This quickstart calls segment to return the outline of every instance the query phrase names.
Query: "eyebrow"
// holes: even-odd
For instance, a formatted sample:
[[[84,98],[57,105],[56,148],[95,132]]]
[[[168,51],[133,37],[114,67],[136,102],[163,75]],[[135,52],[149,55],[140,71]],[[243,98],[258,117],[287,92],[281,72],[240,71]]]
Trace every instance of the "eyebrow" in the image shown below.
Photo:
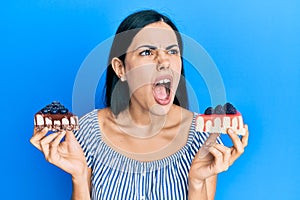
[[[136,48],[136,50],[137,50],[141,48],[146,48],[153,49],[153,50],[157,49],[157,47],[152,45],[142,45]],[[169,50],[173,48],[174,47],[178,47],[178,48],[180,47],[176,44],[172,44],[174,45],[171,45],[167,47],[166,46],[166,50]]]
[[[158,48],[156,46],[148,45],[142,45],[136,48],[136,50],[137,50],[141,48],[146,48],[153,49],[154,50]]]
[[[176,44],[174,44],[169,46],[165,49],[168,50],[169,50],[173,48],[174,47],[178,47],[178,48],[180,47]]]

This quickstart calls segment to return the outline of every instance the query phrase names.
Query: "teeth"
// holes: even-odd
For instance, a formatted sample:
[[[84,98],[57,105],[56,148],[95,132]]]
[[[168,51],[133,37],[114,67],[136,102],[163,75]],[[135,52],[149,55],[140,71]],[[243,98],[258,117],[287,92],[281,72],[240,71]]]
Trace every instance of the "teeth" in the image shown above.
[[[157,83],[157,84],[170,83],[171,82],[170,79],[165,79],[161,80],[158,82]]]
[[[172,82],[168,79],[164,79],[164,83],[167,83]]]

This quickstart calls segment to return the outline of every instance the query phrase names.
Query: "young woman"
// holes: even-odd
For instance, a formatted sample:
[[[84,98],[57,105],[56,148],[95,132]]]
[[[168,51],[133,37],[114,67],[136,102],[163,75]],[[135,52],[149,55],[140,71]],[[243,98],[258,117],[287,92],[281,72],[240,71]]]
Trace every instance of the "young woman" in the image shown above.
[[[117,31],[111,50],[107,72],[106,87],[106,100],[107,108],[99,110],[93,110],[80,119],[80,130],[74,133],[70,131],[57,132],[46,136],[48,131],[46,127],[41,131],[34,131],[31,143],[43,152],[48,161],[71,174],[73,186],[72,199],[203,199],[214,199],[217,174],[228,169],[243,152],[248,140],[248,132],[241,140],[232,130],[228,130],[228,134],[233,143],[232,147],[222,146],[217,134],[200,133],[195,130],[195,114],[187,110],[187,100],[182,59],[182,41],[177,29],[170,19],[163,15],[152,10],[146,10],[131,14],[121,23]],[[65,140],[61,142],[64,136]]]

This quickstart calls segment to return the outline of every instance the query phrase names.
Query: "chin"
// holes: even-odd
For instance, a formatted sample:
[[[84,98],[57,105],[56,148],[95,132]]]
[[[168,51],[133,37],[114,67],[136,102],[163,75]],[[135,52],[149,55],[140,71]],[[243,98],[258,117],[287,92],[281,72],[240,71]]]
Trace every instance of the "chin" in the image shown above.
[[[155,104],[149,109],[151,114],[159,116],[163,116],[168,114],[173,104],[171,101],[169,104],[165,105],[161,105],[157,103]]]

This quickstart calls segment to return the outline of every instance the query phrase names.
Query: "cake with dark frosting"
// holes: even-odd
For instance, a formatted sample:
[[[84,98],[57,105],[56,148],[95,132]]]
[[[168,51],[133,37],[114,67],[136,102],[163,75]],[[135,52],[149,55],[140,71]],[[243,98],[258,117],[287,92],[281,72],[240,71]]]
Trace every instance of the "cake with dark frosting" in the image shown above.
[[[34,117],[34,125],[37,130],[40,130],[47,126],[51,131],[67,130],[78,130],[79,128],[78,121],[78,117],[72,113],[63,105],[59,102],[57,101],[53,101],[52,103],[46,106],[36,113]]]
[[[214,108],[212,107],[208,107],[203,114],[198,115],[196,119],[196,130],[200,132],[218,133],[222,133],[226,134],[228,128],[232,128],[238,135],[245,135],[246,131],[244,127],[243,119],[241,113],[237,111],[237,110],[231,103],[227,103],[222,106],[223,105],[218,105]]]

